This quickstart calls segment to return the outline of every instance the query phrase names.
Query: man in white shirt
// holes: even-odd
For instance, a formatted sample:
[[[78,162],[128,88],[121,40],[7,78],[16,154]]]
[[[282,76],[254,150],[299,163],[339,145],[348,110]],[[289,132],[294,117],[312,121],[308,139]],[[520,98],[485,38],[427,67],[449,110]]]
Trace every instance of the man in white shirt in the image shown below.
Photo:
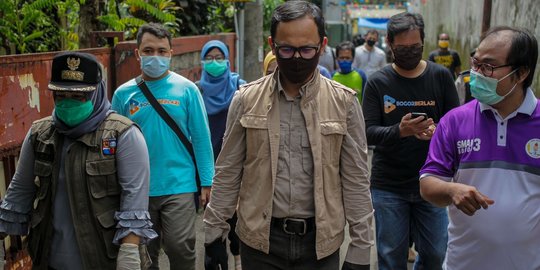
[[[386,56],[385,52],[381,49],[375,46],[376,42],[377,42],[379,37],[379,33],[375,30],[369,30],[366,35],[366,41],[363,45],[356,47],[355,52],[355,57],[353,63],[353,67],[365,71],[368,78],[372,74],[386,65]]]

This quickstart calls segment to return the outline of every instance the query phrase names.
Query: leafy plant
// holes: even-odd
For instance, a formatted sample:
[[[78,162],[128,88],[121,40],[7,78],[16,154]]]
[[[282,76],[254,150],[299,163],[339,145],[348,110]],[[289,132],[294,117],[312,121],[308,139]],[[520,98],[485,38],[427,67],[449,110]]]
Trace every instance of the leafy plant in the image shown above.
[[[210,34],[224,32],[230,32],[234,31],[234,16],[235,8],[233,4],[229,3],[219,3],[219,2],[212,5],[207,5],[207,21],[201,29],[202,30],[200,34]]]
[[[84,2],[84,0],[69,0],[65,1],[55,0],[37,0],[33,1],[11,0],[2,0],[0,3],[0,16],[3,18],[0,21],[0,44],[8,54],[16,53],[15,54],[56,50],[67,49],[76,49],[78,46],[78,35],[73,31],[77,25],[78,16],[73,15],[77,13],[80,2]]]
[[[137,31],[140,26],[148,22],[161,22],[175,36],[197,35],[233,31],[234,27],[233,18],[235,5],[217,0],[56,0],[0,0],[0,46],[7,54],[39,52],[58,50],[73,50],[79,48],[79,41],[83,39],[88,40],[87,36],[79,37],[78,33],[85,35],[92,30],[105,30],[124,31],[126,39],[134,39]],[[102,27],[98,24],[80,26],[81,21],[88,23],[88,13],[93,18],[97,18]],[[81,27],[91,27],[90,31],[81,31]],[[83,5],[85,15],[80,14]],[[95,3],[97,11],[92,12]]]
[[[264,51],[266,52],[270,51],[270,48],[267,41],[268,36],[270,36],[270,32],[271,24],[272,14],[275,8],[284,2],[284,0],[264,0],[263,9],[263,37]]]
[[[110,29],[116,31],[124,31],[126,35],[126,39],[134,39],[137,31],[140,26],[148,22],[158,22],[164,24],[173,35],[178,31],[178,26],[175,15],[177,11],[181,9],[173,0],[150,0],[146,1],[142,0],[125,0],[119,3],[113,0],[110,0],[108,4],[106,15],[99,16],[98,19]]]

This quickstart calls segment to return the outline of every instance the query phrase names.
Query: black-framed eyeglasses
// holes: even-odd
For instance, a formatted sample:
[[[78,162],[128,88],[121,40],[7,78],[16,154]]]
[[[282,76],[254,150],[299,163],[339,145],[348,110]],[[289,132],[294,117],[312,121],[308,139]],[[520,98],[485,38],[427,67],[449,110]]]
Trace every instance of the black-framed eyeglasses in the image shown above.
[[[305,46],[297,47],[285,45],[279,45],[275,43],[274,43],[277,53],[277,57],[284,59],[289,59],[293,58],[296,53],[297,52],[298,52],[301,58],[308,60],[313,58],[319,52],[320,46],[321,45],[315,46]]]
[[[394,44],[393,49],[403,51],[411,51],[419,49],[423,49],[424,45],[421,43],[415,43],[417,44],[407,45],[395,45]]]
[[[478,60],[473,57],[471,57],[470,61],[471,65],[471,69],[482,74],[487,77],[491,77],[493,74],[494,70],[500,68],[514,65],[512,64],[505,64],[497,66],[494,66],[490,64],[484,63],[479,62]]]
[[[221,62],[225,60],[225,58],[223,55],[219,55],[211,56],[213,55],[208,55],[204,57],[203,62],[208,63],[209,63],[215,60],[217,62]]]

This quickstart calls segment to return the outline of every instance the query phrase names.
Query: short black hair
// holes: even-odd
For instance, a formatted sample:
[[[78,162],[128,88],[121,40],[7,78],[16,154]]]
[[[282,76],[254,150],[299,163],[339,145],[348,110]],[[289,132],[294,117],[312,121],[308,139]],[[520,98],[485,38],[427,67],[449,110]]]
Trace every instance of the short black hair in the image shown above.
[[[353,36],[352,40],[353,44],[357,47],[364,44],[365,42],[364,36],[363,38],[361,34],[357,34]]]
[[[379,37],[379,33],[378,31],[374,29],[371,29],[367,31],[366,36],[367,38],[367,35],[372,34],[378,35],[377,36],[378,39]]]
[[[161,39],[163,38],[167,38],[170,46],[172,49],[172,40],[170,32],[161,24],[157,23],[149,23],[142,25],[138,30],[136,40],[137,38],[137,47],[139,47],[142,41],[142,38],[145,33],[149,33]]]
[[[513,33],[510,49],[505,63],[511,63],[512,69],[523,68],[530,71],[523,83],[524,91],[531,85],[533,80],[538,56],[538,45],[537,40],[531,32],[526,29],[519,28],[508,26],[498,26],[491,28],[481,36],[481,42],[490,35],[495,35],[502,31],[509,31]]]
[[[335,47],[336,58],[340,57],[339,56],[340,51],[349,50],[352,52],[352,56],[354,60],[355,54],[355,48],[354,44],[350,41],[343,41]]]
[[[306,1],[301,0],[299,1],[288,1],[278,6],[274,11],[272,15],[271,24],[271,28],[270,30],[272,39],[275,39],[277,27],[280,22],[287,22],[302,18],[305,16],[309,16],[314,19],[318,29],[318,33],[320,38],[321,43],[326,35],[325,32],[325,23],[324,18],[320,9],[317,5]]]
[[[424,43],[424,39],[425,35],[424,30],[424,22],[422,17],[420,14],[416,13],[403,12],[392,16],[389,20],[387,25],[387,29],[388,41],[392,44],[395,36],[403,32],[411,30],[419,30],[421,38],[422,44]]]

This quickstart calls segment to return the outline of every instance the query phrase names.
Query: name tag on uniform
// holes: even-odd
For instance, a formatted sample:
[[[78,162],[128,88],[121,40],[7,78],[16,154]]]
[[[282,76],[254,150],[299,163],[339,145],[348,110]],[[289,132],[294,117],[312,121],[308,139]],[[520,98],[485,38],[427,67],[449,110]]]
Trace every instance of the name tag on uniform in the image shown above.
[[[106,138],[102,140],[102,153],[105,155],[114,155],[116,152],[116,138]]]

